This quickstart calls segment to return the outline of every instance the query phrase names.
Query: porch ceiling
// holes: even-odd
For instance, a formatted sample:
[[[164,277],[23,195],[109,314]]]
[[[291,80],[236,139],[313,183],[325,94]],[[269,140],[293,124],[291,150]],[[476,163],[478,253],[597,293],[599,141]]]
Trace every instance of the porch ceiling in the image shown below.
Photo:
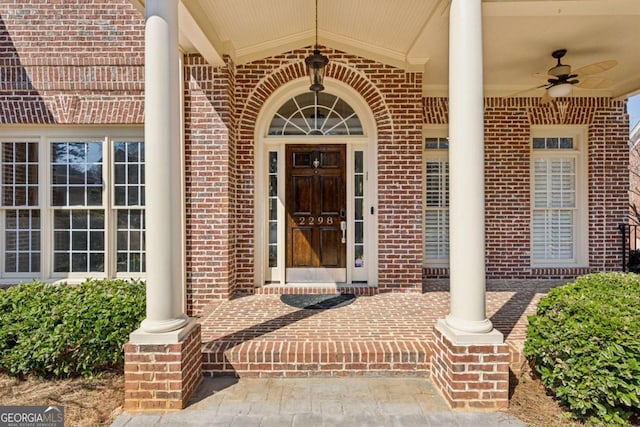
[[[483,0],[484,26],[484,71],[485,93],[490,96],[505,95],[544,84],[545,80],[533,74],[544,73],[556,63],[550,52],[563,47],[569,50],[562,63],[571,65],[574,70],[588,64],[613,59],[619,61],[617,66],[598,75],[614,81],[608,88],[598,90],[576,89],[573,96],[590,95],[624,97],[640,91],[640,56],[638,52],[640,36],[640,0]],[[406,69],[424,72],[424,92],[430,95],[446,95],[448,80],[448,0],[319,0],[319,43]],[[223,55],[229,55],[239,64],[314,44],[314,0],[180,0],[181,47],[187,51],[198,51],[213,64],[220,64]],[[532,97],[543,92],[539,89],[526,94]],[[130,0],[143,8],[145,0]]]

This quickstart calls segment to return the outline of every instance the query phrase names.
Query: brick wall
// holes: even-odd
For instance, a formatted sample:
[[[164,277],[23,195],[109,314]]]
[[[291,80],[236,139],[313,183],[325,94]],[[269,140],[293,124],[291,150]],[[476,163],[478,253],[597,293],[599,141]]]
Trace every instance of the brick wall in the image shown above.
[[[625,113],[625,102],[602,98],[583,98],[573,97],[543,105],[539,104],[538,98],[485,98],[485,153],[487,278],[570,278],[593,271],[616,270],[620,268],[618,224],[625,218],[627,200],[625,195],[628,183],[628,118]],[[530,129],[531,125],[587,125],[589,233],[589,268],[530,268]],[[424,114],[426,124],[447,124],[447,100],[443,98],[424,98]],[[424,272],[426,277],[438,278],[447,276],[446,269],[427,268]]]
[[[229,298],[234,280],[235,255],[234,250],[235,215],[233,211],[235,195],[235,157],[233,123],[233,64],[229,62],[227,68],[213,68],[198,55],[185,56],[184,71],[185,78],[184,99],[185,129],[185,180],[187,304],[188,312],[198,312],[212,299]]]
[[[124,410],[129,411],[158,410],[178,410],[184,408],[192,394],[200,383],[202,378],[201,327],[198,323],[189,326],[187,335],[181,342],[173,344],[140,344],[128,343],[124,345],[125,361],[124,371],[125,379],[125,399]]]
[[[619,268],[617,224],[626,216],[628,183],[627,146],[628,121],[624,102],[601,98],[568,98],[541,107],[537,98],[486,99],[486,119],[487,269],[489,278],[535,278],[570,277],[591,271]],[[185,59],[185,135],[187,270],[188,312],[194,314],[200,312],[208,301],[254,292],[254,183],[255,124],[263,104],[284,83],[307,76],[303,62],[310,49],[306,48],[237,66],[229,58],[225,67],[212,68],[197,54]],[[67,0],[55,3],[43,0],[4,0],[0,6],[0,124],[143,124],[144,17],[126,0]],[[376,125],[379,178],[379,282],[381,291],[420,291],[422,273],[428,277],[446,277],[447,269],[422,269],[422,157],[421,124],[446,124],[448,117],[446,98],[422,98],[422,74],[406,71],[337,50],[321,48],[331,59],[326,75],[353,87],[369,104]],[[536,124],[580,124],[588,127],[589,229],[589,268],[580,269],[532,269],[529,264],[529,127]]]
[[[473,410],[484,409],[494,410],[507,408],[509,397],[509,368],[510,356],[507,344],[477,345],[456,345],[436,327],[434,330],[432,343],[431,378],[451,407],[455,409],[469,409]]]
[[[144,17],[126,0],[67,0],[53,4],[45,0],[5,0],[0,5],[0,124],[143,124],[144,51]]]
[[[378,137],[379,202],[378,206],[379,234],[379,286],[381,291],[419,291],[421,287],[421,124],[422,117],[421,74],[408,72],[336,50],[321,48],[331,60],[325,74],[348,84],[366,100],[376,121]],[[272,93],[284,83],[299,78],[308,78],[303,60],[309,53],[309,49],[301,49],[271,58],[237,66],[236,96],[239,115],[237,149],[237,238],[237,282],[235,288],[236,292],[253,293],[253,255],[254,139],[254,126],[262,105]]]

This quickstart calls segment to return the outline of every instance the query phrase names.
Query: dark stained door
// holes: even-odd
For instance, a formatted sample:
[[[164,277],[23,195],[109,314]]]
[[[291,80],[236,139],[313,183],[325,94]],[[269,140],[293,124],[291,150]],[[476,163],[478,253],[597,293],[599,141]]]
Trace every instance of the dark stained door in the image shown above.
[[[291,269],[346,268],[346,245],[343,228],[346,224],[346,192],[345,187],[346,145],[286,145],[286,236],[287,244],[286,266]]]

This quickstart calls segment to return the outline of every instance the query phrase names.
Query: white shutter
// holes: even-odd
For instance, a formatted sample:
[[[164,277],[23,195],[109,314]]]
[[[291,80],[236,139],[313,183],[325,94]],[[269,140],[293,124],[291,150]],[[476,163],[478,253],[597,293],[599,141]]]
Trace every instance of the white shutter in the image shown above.
[[[449,182],[448,171],[449,167],[447,159],[428,159],[425,164],[425,207],[424,256],[425,260],[448,260],[449,254],[449,214],[448,210],[449,196]]]
[[[548,261],[569,261],[576,258],[574,237],[576,201],[576,160],[572,157],[554,157],[552,158],[537,158],[534,162],[534,181],[532,223],[532,257],[535,262]]]

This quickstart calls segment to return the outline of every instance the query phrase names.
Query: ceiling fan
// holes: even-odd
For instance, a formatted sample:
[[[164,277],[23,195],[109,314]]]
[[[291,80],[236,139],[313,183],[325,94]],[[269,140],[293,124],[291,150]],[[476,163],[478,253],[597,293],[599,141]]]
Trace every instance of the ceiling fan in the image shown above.
[[[535,76],[547,79],[547,83],[526,90],[518,93],[518,94],[541,88],[546,89],[541,99],[542,104],[550,102],[552,98],[563,97],[571,94],[573,86],[588,89],[599,89],[607,87],[611,85],[613,81],[594,75],[608,70],[616,66],[617,60],[611,60],[590,64],[573,71],[570,65],[561,63],[562,58],[566,55],[567,49],[560,49],[552,52],[552,57],[557,60],[556,65],[549,69],[546,74],[539,73]]]

